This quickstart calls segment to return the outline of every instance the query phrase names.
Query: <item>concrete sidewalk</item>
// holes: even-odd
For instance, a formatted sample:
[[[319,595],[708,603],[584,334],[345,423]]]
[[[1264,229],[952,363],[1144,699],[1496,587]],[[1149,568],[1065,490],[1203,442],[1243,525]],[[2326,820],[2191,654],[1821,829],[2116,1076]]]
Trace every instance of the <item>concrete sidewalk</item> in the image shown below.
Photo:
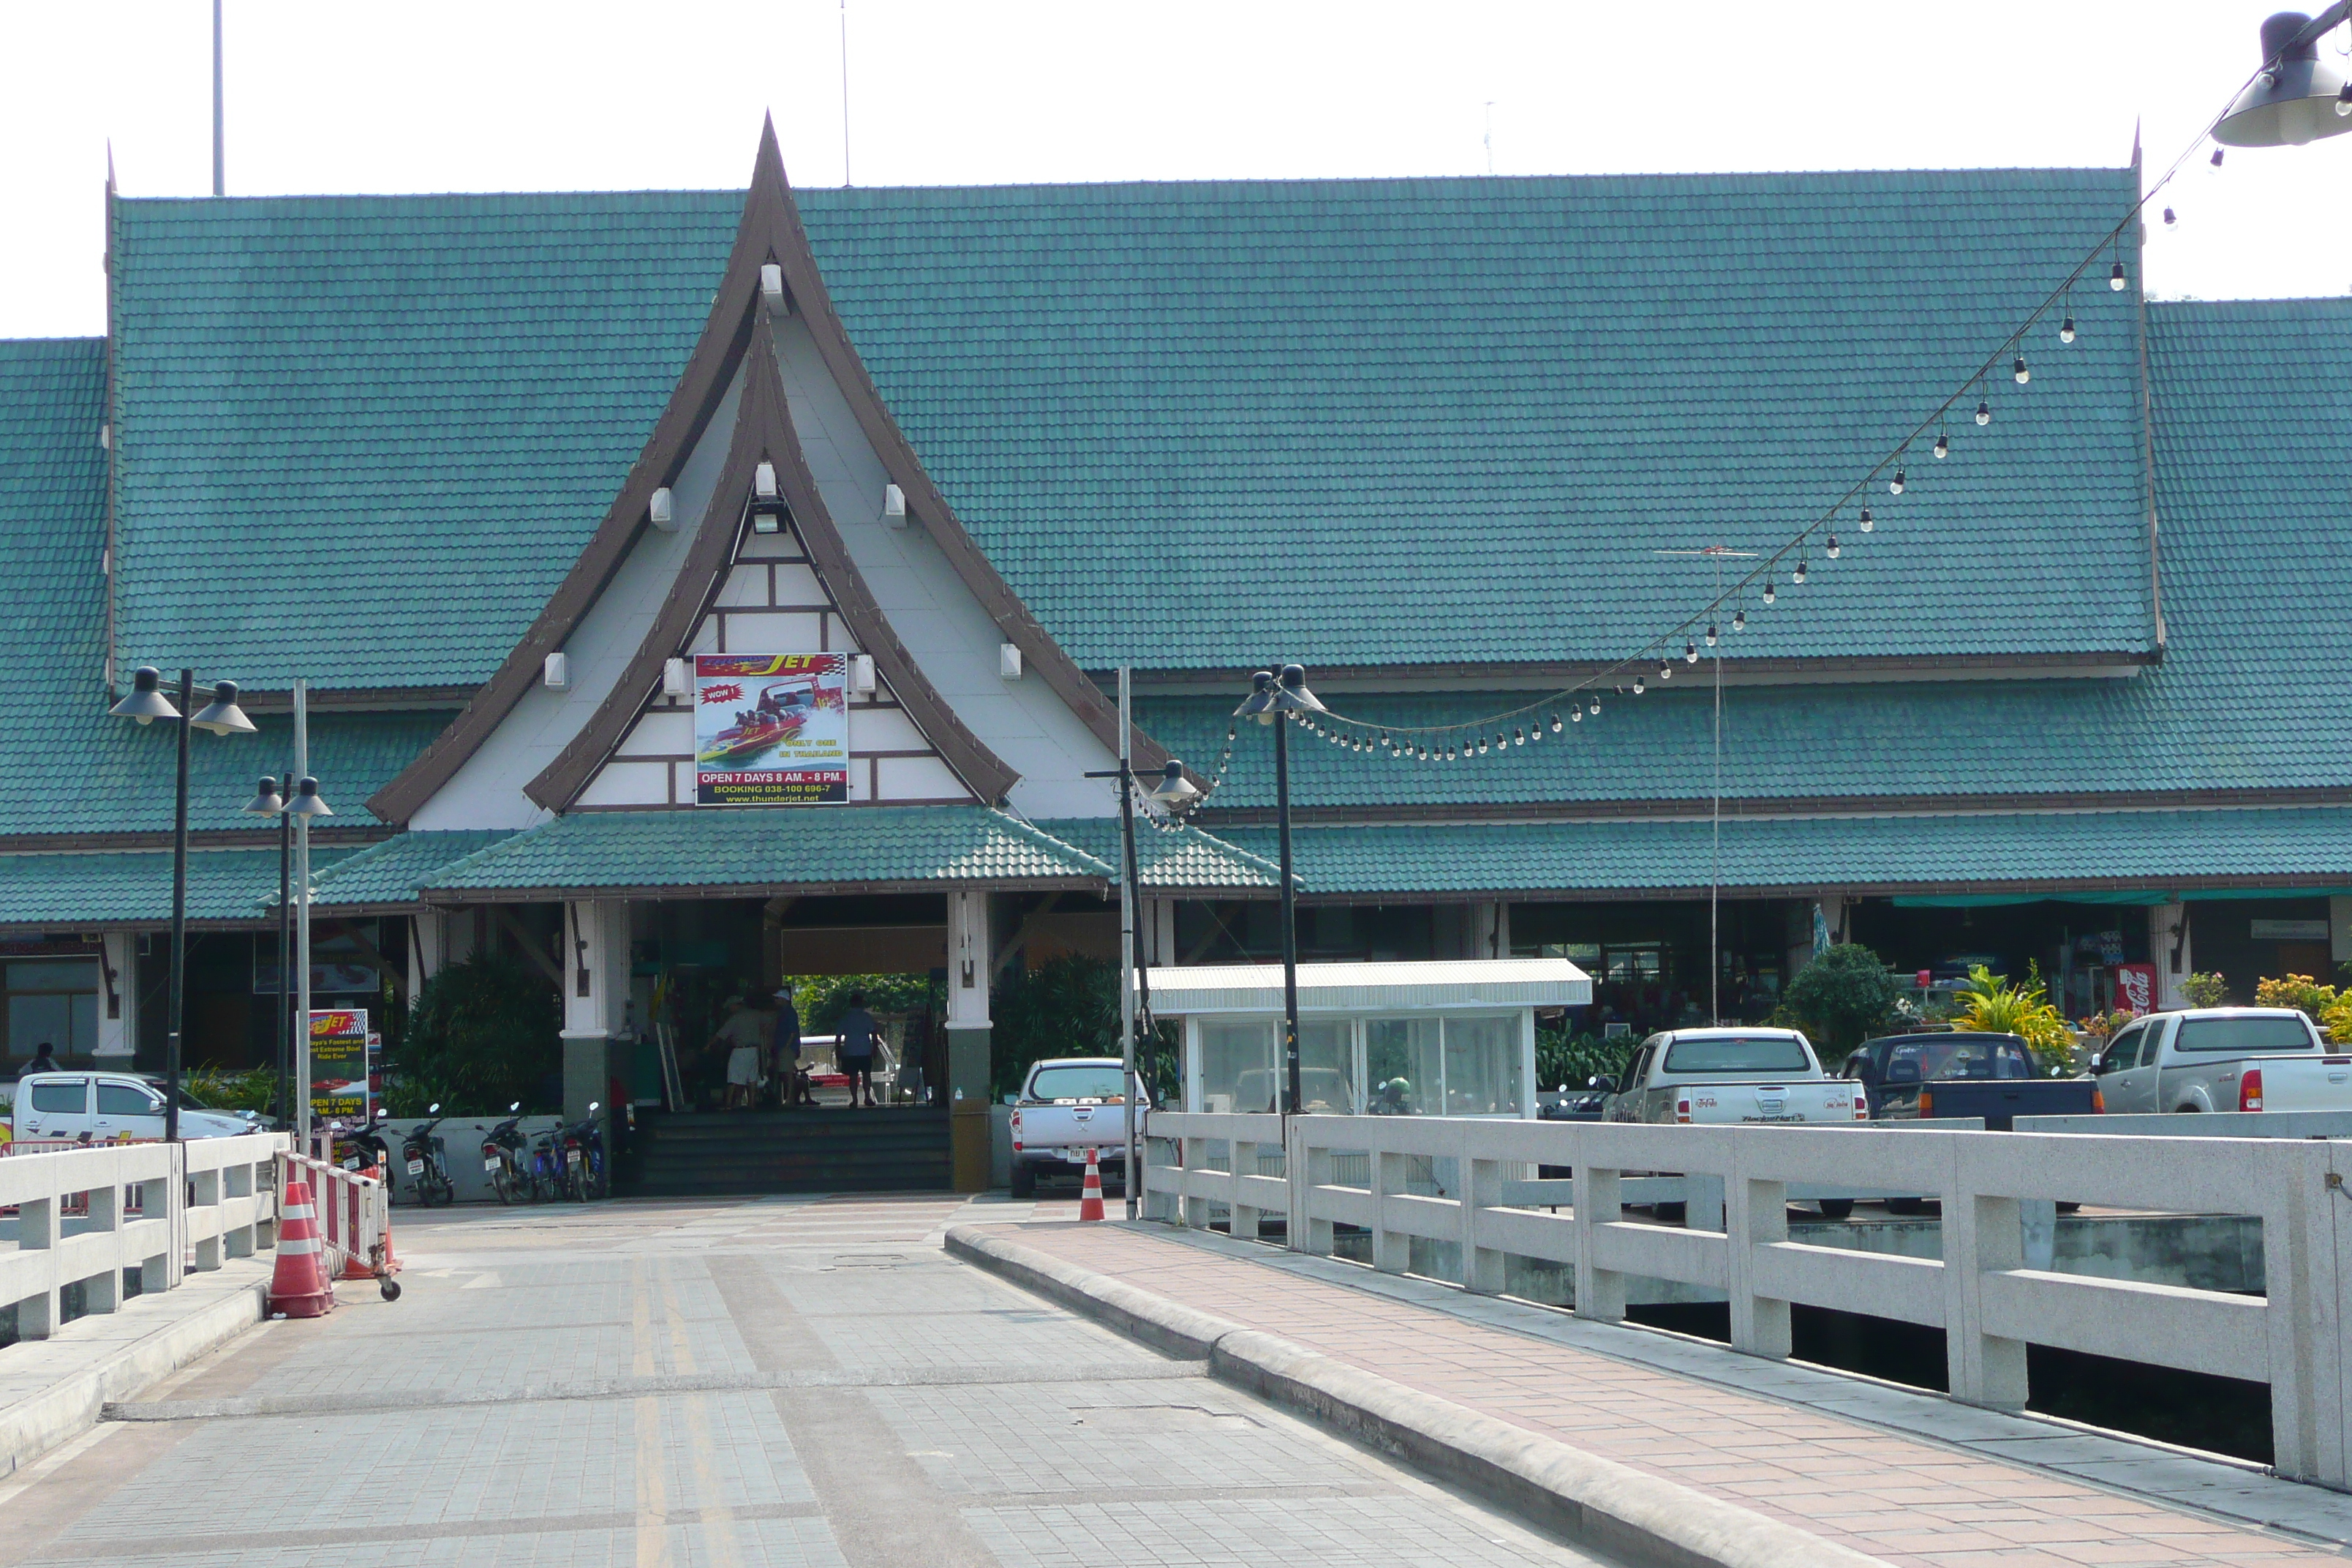
[[[2290,1518],[2302,1531],[2269,1530],[2001,1457],[1998,1445],[2021,1428],[2036,1437],[2068,1440],[2066,1430],[1650,1333],[1600,1325],[1317,1259],[1152,1226],[1031,1225],[986,1232],[1148,1292],[1175,1306],[1270,1335],[1399,1385],[1732,1504],[1837,1547],[1916,1568],[1969,1568],[1988,1563],[2197,1565],[2341,1562],[2337,1542],[2352,1537],[2352,1499],[2157,1450],[2185,1478],[2202,1467],[2242,1483],[2232,1495],[2258,1518]],[[1787,1373],[1947,1412],[1953,1441],[1840,1414],[1780,1387]],[[1586,1347],[1597,1336],[1631,1349],[1667,1343],[1749,1370],[1758,1392]],[[1577,1346],[1526,1326],[1470,1317],[1482,1307],[1551,1320],[1576,1331]],[[2267,1515],[2262,1488],[2285,1489]]]

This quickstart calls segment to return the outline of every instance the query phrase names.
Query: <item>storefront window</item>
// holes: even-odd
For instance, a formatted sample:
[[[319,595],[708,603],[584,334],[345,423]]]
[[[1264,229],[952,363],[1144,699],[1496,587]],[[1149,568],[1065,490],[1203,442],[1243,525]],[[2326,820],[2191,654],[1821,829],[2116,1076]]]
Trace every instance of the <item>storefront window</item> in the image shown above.
[[[5,984],[5,1048],[8,1058],[30,1059],[42,1043],[48,1043],[58,1057],[87,1056],[97,1047],[100,967],[94,960],[18,960],[0,964],[0,984]]]
[[[1352,1028],[1344,1021],[1302,1021],[1300,1027],[1301,1105],[1307,1113],[1354,1114],[1362,1109],[1353,1069]]]
[[[1444,1022],[1444,1081],[1446,1113],[1455,1115],[1517,1115],[1523,1103],[1519,1018],[1489,1016],[1448,1018]]]
[[[1202,1108],[1209,1112],[1270,1112],[1276,1110],[1276,1050],[1278,1025],[1271,1020],[1205,1021],[1199,1026]]]
[[[1437,1019],[1377,1018],[1367,1025],[1367,1075],[1371,1089],[1371,1110],[1377,1114],[1437,1114],[1442,1104],[1442,1031]]]

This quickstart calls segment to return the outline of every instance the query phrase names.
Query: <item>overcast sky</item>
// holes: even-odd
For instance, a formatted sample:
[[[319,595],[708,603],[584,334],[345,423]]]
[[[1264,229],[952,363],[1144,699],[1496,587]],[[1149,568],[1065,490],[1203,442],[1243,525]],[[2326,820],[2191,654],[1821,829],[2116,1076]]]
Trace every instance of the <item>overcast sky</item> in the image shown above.
[[[1774,6],[1695,0],[1638,7],[1613,1],[1194,0],[1184,6],[1049,0],[848,0],[850,173],[860,184],[1477,174],[1492,169],[1503,174],[1879,167],[2121,164],[2140,119],[2152,167],[2179,153],[2258,62],[2257,24],[2272,5],[2254,1],[1803,0]],[[230,195],[741,186],[763,112],[773,110],[793,180],[832,185],[845,179],[840,0],[410,1],[395,6],[227,0],[227,177]],[[210,182],[209,0],[41,4],[0,5],[0,58],[15,62],[0,106],[0,336],[102,331],[101,195],[108,139],[125,195],[205,195]],[[2235,153],[2219,173],[2197,161],[2168,198],[2182,222],[2151,237],[2149,286],[2159,294],[2236,298],[2352,290],[2352,135],[2304,149]]]

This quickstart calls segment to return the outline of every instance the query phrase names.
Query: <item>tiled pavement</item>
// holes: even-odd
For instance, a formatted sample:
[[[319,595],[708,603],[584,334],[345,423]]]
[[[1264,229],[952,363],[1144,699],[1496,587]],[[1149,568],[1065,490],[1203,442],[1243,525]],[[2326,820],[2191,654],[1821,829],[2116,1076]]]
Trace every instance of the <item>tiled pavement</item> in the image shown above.
[[[1247,1244],[1194,1245],[1152,1227],[1029,1224],[1018,1240],[1185,1305],[1294,1342],[1402,1384],[1773,1516],[1824,1538],[1912,1568],[1976,1568],[1987,1564],[2135,1564],[2149,1568],[2342,1562],[2336,1550],[1858,1422],[1549,1341],[1253,1259]]]
[[[944,1227],[983,1205],[920,1198],[640,1204],[397,1216],[405,1293],[393,1304],[361,1285],[325,1320],[268,1323],[144,1395],[136,1409],[0,1483],[0,1563],[180,1568],[986,1568],[986,1564],[1213,1565],[1570,1565],[1595,1562],[1266,1405],[943,1255]]]

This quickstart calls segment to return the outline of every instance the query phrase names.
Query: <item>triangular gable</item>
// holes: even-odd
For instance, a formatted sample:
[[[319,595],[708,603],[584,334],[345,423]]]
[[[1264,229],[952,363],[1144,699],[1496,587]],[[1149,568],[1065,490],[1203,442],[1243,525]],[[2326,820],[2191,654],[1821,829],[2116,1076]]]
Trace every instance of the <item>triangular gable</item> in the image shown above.
[[[793,306],[889,478],[904,492],[908,518],[935,542],[962,584],[1031,669],[1105,750],[1116,750],[1119,738],[1116,707],[1054,641],[970,538],[890,416],[832,305],[793,202],[771,121],[764,128],[740,226],[702,333],[670,400],[602,523],[538,618],[499,668],[436,742],[367,805],[381,819],[404,824],[453,778],[540,680],[546,656],[558,651],[622,567],[646,526],[654,492],[672,483],[727,399],[766,310],[760,285],[762,265],[779,266]],[[606,731],[592,722],[607,751],[593,757],[585,731],[528,791],[537,803],[578,794],[627,727],[625,718]],[[1006,768],[1001,780],[974,758],[962,758],[957,769],[986,800],[1000,800],[1014,775]],[[1163,749],[1139,730],[1131,737],[1138,768],[1156,768],[1167,759]],[[635,705],[655,688],[634,663],[614,699]],[[961,728],[943,704],[926,731],[945,755],[952,750],[948,727]],[[854,568],[831,579],[847,611]],[[717,574],[726,556],[691,563]],[[913,683],[893,680],[893,689],[906,701]],[[679,582],[711,580],[689,568]],[[774,363],[773,350],[757,358]],[[824,542],[808,536],[813,552]]]
[[[769,305],[761,300],[749,345],[742,394],[724,470],[670,592],[625,673],[570,743],[525,789],[534,804],[559,813],[578,805],[637,806],[677,803],[677,764],[690,762],[690,708],[674,708],[661,692],[665,661],[692,651],[719,651],[730,621],[741,614],[784,625],[815,616],[793,646],[736,647],[730,651],[817,652],[834,618],[847,636],[844,650],[874,658],[877,681],[872,699],[852,699],[852,761],[865,757],[866,790],[853,788],[852,798],[872,799],[882,771],[877,748],[859,744],[859,730],[872,733],[894,710],[898,722],[888,733],[896,773],[936,778],[921,759],[937,759],[947,784],[920,793],[889,790],[882,798],[1000,802],[1018,776],[968,730],[929,682],[885,619],[824,507],[787,413]],[[756,469],[772,464],[790,521],[778,535],[760,535],[749,526]],[[808,583],[778,603],[778,565],[794,568]],[[689,730],[688,745],[677,745],[680,716]],[[754,590],[753,604],[726,604]],[[656,773],[667,775],[655,794]]]

